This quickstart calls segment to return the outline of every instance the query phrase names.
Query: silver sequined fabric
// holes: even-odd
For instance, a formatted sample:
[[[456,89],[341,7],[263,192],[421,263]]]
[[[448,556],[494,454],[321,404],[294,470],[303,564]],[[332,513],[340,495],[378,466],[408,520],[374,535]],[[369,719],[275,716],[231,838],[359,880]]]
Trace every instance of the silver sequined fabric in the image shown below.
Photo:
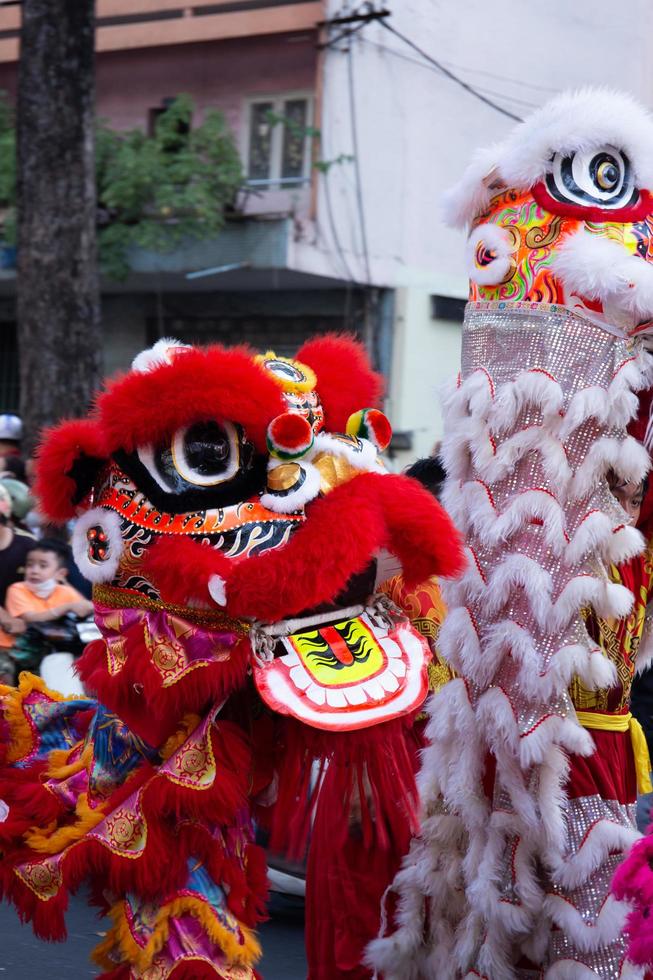
[[[465,825],[466,839],[459,856],[457,887],[464,889],[467,901],[448,954],[460,973],[505,980],[514,977],[599,977],[603,980],[625,976],[625,942],[621,933],[622,911],[608,898],[610,880],[634,829],[634,808],[596,794],[569,801],[564,794],[564,760],[572,760],[578,731],[574,707],[565,685],[538,686],[539,679],[549,678],[562,648],[574,647],[585,660],[598,651],[586,631],[580,614],[584,585],[607,585],[606,561],[597,548],[569,562],[564,547],[552,548],[543,521],[534,516],[495,542],[474,524],[465,491],[482,487],[499,517],[523,491],[535,490],[555,501],[564,536],[570,541],[589,514],[600,512],[617,532],[625,517],[611,496],[604,478],[608,462],[584,490],[578,477],[607,439],[617,471],[627,436],[610,411],[605,418],[586,413],[577,426],[565,425],[567,413],[592,388],[601,404],[618,395],[613,382],[623,364],[643,355],[568,309],[537,304],[470,303],[465,319],[460,388],[451,401],[444,458],[454,475],[450,487],[472,556],[470,572],[449,590],[450,614],[465,608],[479,642],[444,632],[442,651],[465,681],[465,695],[478,722],[469,737],[481,757],[491,753],[496,761],[493,793],[485,824],[472,817],[478,786],[462,787],[447,770],[436,788]],[[533,396],[515,395],[516,411],[498,417],[497,405],[511,393],[525,371],[538,382],[542,375],[562,392],[562,403],[555,412],[544,404],[533,383]],[[499,602],[495,577],[507,559],[525,560],[525,576],[539,568],[543,585],[534,595],[516,579]],[[512,654],[510,637],[515,627],[528,645],[530,692],[526,692],[521,657]],[[505,648],[490,676],[483,656],[504,630]],[[515,445],[525,432],[535,439],[525,451],[514,450],[503,467],[507,447]],[[615,833],[615,845],[589,853],[600,833]],[[437,736],[425,756],[424,771],[429,769],[429,753],[446,753],[445,742]],[[575,599],[564,616],[558,600],[575,588]],[[577,881],[566,881],[564,868],[577,861]],[[443,707],[447,688],[436,703]],[[478,396],[469,395],[473,381]]]

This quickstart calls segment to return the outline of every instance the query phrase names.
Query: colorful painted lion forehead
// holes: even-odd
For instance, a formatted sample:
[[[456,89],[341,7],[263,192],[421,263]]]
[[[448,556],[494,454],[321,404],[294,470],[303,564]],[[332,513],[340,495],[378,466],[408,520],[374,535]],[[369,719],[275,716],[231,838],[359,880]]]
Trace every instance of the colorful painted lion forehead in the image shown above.
[[[458,185],[450,191],[445,202],[449,223],[471,227],[467,256],[472,300],[545,302],[568,306],[626,335],[650,330],[653,311],[653,207],[653,120],[647,111],[625,95],[590,89],[557,97],[516,128],[505,141],[479,152]]]
[[[281,389],[289,411],[302,415],[309,423],[315,434],[324,428],[324,411],[316,388],[318,383],[315,373],[309,366],[297,360],[278,355],[271,350],[256,357],[256,362],[260,364],[270,373]]]

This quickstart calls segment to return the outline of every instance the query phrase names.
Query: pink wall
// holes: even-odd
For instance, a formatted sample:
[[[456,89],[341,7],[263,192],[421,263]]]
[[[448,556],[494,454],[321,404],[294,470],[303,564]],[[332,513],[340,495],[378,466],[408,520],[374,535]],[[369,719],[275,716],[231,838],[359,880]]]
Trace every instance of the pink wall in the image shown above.
[[[314,33],[268,36],[102,53],[97,57],[97,96],[98,114],[116,128],[126,129],[147,126],[149,109],[159,106],[163,98],[184,92],[192,95],[200,112],[209,107],[221,108],[235,132],[239,132],[243,100],[249,96],[297,90],[313,90],[315,85],[316,54]],[[0,64],[0,89],[15,95],[16,64]]]
[[[184,92],[192,96],[200,112],[209,107],[221,108],[235,132],[239,131],[243,102],[248,96],[296,90],[314,90],[316,54],[314,34],[261,37],[108,53],[98,56],[97,73],[97,94],[98,114],[117,128],[146,127],[149,109],[159,106],[163,98]]]

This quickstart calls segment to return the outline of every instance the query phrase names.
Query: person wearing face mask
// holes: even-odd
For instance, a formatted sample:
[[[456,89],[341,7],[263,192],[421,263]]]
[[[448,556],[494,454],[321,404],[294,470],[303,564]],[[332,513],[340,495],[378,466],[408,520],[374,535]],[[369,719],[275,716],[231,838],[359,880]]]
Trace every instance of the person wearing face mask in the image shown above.
[[[53,624],[70,614],[83,618],[91,615],[93,608],[92,603],[86,599],[75,589],[66,583],[68,547],[60,541],[43,539],[32,543],[26,555],[24,580],[10,585],[7,591],[5,603],[6,611],[11,620],[29,631],[30,626]],[[10,633],[5,625],[5,630],[0,631],[0,652],[11,656],[12,647],[15,653],[22,642],[25,646],[25,636],[20,636],[18,641],[14,638],[22,630],[10,628]],[[13,657],[22,661],[27,654],[30,663],[20,663],[25,667],[36,669],[41,656],[51,649],[35,650],[28,644],[29,650],[22,652],[21,657]]]
[[[42,623],[51,622],[71,612],[78,616],[83,617],[90,615],[93,610],[92,603],[82,597],[78,591],[66,583],[68,547],[60,541],[44,539],[32,544],[26,555],[24,581],[12,584],[7,591],[6,606],[9,613],[27,623]]]

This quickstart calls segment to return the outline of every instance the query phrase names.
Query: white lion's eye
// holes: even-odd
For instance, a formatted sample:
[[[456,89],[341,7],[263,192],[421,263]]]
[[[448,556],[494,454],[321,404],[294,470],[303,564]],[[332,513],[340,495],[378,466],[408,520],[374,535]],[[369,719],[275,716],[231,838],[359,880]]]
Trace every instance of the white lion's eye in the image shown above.
[[[157,447],[150,446],[141,448],[138,453],[140,460],[161,488],[171,493],[181,493],[189,487],[206,488],[215,488],[228,482],[238,473],[241,465],[239,435],[235,426],[227,422],[220,424],[212,420],[193,424],[177,431],[170,442]]]
[[[580,151],[570,156],[564,156],[558,153],[553,158],[551,171],[546,178],[546,185],[550,194],[558,201],[582,206],[612,209],[627,207],[636,202],[638,195],[631,164],[625,153],[610,144],[590,151]]]

